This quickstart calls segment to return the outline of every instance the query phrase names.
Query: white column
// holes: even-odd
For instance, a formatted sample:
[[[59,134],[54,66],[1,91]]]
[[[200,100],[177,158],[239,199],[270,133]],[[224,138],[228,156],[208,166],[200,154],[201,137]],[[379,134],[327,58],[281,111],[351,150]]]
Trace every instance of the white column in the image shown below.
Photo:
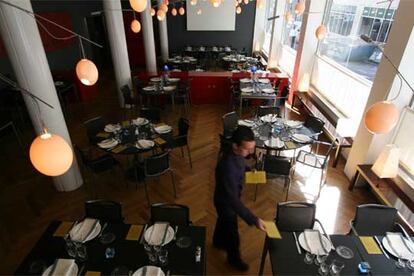
[[[114,66],[115,78],[117,86],[118,96],[121,107],[125,106],[124,105],[124,101],[122,93],[120,88],[125,85],[127,85],[132,88],[131,74],[129,60],[128,55],[122,10],[121,4],[120,0],[104,0],[103,5],[105,13],[106,26],[108,31],[108,37],[111,50],[113,64]]]
[[[159,31],[160,41],[161,55],[163,62],[166,62],[169,56],[169,49],[168,38],[167,19],[167,15],[166,13],[164,20],[160,21],[158,21],[159,23]],[[158,2],[159,6],[163,3],[163,0],[159,0]]]
[[[150,13],[151,1],[147,0],[148,2],[147,7],[141,14],[141,23],[142,27],[144,44],[146,61],[146,68],[148,73],[152,74],[156,74],[157,72],[156,55],[154,37],[152,17]]]
[[[35,19],[30,15],[13,7],[0,3],[0,30],[8,55],[19,85],[50,104],[54,107],[54,110],[40,102],[37,106],[33,101],[31,97],[24,93],[22,94],[30,116],[36,132],[41,134],[42,126],[38,119],[38,108],[39,106],[41,116],[49,132],[57,134],[63,137],[71,146],[71,141],[60,105],[38,29]],[[58,191],[71,191],[76,189],[81,186],[83,182],[76,159],[75,157],[72,166],[64,175],[53,178],[55,186]],[[32,7],[29,0],[16,0],[12,3],[21,7],[32,12]]]
[[[412,61],[414,58],[414,18],[411,13],[414,9],[414,1],[400,1],[396,16],[385,48],[385,52],[405,77],[409,83],[414,84],[414,76],[412,73]],[[385,144],[392,143],[393,131],[387,134],[377,135],[373,135],[366,130],[363,119],[357,133],[345,167],[345,172],[348,178],[352,178],[355,173],[357,164],[372,164],[379,155]],[[367,102],[366,109],[376,102],[388,99],[392,99],[398,92],[400,83],[395,71],[386,59],[382,58]],[[393,103],[401,110],[410,103],[412,93],[409,89],[406,84],[403,84],[400,95]]]
[[[255,19],[254,32],[253,39],[252,52],[258,52],[260,51],[264,41],[265,32],[266,20],[265,21],[266,13],[266,6],[269,5],[268,0],[263,0],[267,2],[265,2],[265,7],[261,9],[260,9],[256,7],[255,12]],[[252,2],[253,5],[256,2]]]

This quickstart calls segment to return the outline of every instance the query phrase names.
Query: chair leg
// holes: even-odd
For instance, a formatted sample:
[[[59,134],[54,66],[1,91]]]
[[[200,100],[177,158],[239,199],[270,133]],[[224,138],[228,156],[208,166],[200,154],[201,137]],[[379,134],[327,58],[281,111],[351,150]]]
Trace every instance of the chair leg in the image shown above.
[[[172,182],[174,194],[174,197],[177,198],[176,187],[175,183],[174,174],[172,170],[170,170],[170,171]]]
[[[189,146],[187,143],[187,148],[189,159],[190,165],[191,170],[193,166],[192,167],[192,162],[190,150]]]
[[[184,154],[183,147],[180,147],[181,153],[181,157],[184,157]]]
[[[316,200],[319,199],[322,187],[323,187],[324,181],[324,173],[325,175],[323,168],[321,171],[321,176],[319,186],[318,194]]]
[[[256,202],[258,189],[258,184],[255,185],[254,201],[255,202]]]
[[[151,205],[150,201],[147,187],[147,182],[146,184],[145,177],[143,181],[144,185],[145,193],[147,201],[149,206]]]
[[[288,201],[288,197],[290,189],[291,181],[290,177],[286,177],[285,180],[285,186],[287,187],[286,190],[286,194],[285,201]]]

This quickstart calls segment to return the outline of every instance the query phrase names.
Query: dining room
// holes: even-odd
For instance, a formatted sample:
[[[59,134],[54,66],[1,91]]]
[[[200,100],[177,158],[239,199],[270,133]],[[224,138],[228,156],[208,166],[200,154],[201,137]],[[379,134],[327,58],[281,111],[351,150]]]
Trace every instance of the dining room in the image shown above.
[[[0,275],[264,275],[411,275],[414,271],[414,150],[410,131],[414,121],[414,81],[410,65],[414,52],[414,2],[407,0],[174,0],[14,0],[0,0],[0,220]]]

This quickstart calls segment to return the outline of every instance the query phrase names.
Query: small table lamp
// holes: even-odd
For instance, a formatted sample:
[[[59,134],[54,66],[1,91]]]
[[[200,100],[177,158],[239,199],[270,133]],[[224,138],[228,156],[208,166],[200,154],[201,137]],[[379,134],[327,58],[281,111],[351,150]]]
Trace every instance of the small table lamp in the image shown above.
[[[400,152],[398,147],[394,144],[390,144],[385,146],[385,147],[377,159],[372,167],[372,171],[380,178],[392,178],[396,177],[398,173]]]

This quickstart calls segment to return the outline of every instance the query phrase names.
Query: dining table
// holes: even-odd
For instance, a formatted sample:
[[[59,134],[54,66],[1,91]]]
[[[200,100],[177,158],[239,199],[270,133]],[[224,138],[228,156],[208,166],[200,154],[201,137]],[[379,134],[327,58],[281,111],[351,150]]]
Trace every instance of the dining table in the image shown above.
[[[239,80],[240,84],[239,83],[240,91],[240,101],[239,112],[240,116],[242,115],[243,103],[243,99],[252,99],[265,100],[272,101],[275,107],[277,103],[277,98],[278,90],[273,89],[270,79],[264,78],[256,78],[244,78]]]
[[[170,96],[173,109],[175,109],[175,95],[177,88],[178,84],[180,80],[179,78],[171,78],[167,76],[160,76],[158,77],[154,77],[150,78],[148,85],[142,88],[140,92],[141,92],[139,96],[141,105],[143,104],[143,96],[150,97],[156,96],[157,97]]]
[[[134,225],[123,223],[108,223],[102,229],[98,236],[89,241],[82,243],[86,249],[86,257],[81,258],[69,256],[67,250],[67,241],[65,237],[73,222],[52,221],[33,248],[15,271],[15,275],[40,275],[58,259],[74,259],[78,269],[77,275],[131,275],[141,267],[151,265],[160,267],[165,275],[206,275],[206,227],[198,226],[180,226],[176,227],[174,239],[161,248],[168,251],[167,260],[164,264],[151,263],[144,247],[144,240],[143,236],[147,228],[143,225]],[[102,239],[109,234],[113,236],[113,241]],[[200,257],[196,259],[196,251],[201,252]],[[185,246],[178,241],[187,240]]]
[[[407,268],[397,268],[395,264],[396,259],[392,257],[387,258],[382,251],[378,254],[368,254],[368,252],[358,236],[350,235],[332,234],[334,235],[328,235],[334,247],[329,253],[325,263],[330,264],[335,260],[341,262],[344,266],[338,275],[361,275],[358,266],[361,262],[368,262],[371,267],[370,275],[412,275],[413,271],[411,271]],[[267,254],[269,254],[272,273],[274,275],[320,275],[318,271],[319,266],[314,263],[309,264],[305,263],[305,256],[306,252],[302,246],[296,241],[301,232],[280,232],[281,238],[272,238],[266,237],[264,244],[259,271],[259,275],[263,275]],[[344,258],[338,253],[340,247],[345,247],[353,253]]]

